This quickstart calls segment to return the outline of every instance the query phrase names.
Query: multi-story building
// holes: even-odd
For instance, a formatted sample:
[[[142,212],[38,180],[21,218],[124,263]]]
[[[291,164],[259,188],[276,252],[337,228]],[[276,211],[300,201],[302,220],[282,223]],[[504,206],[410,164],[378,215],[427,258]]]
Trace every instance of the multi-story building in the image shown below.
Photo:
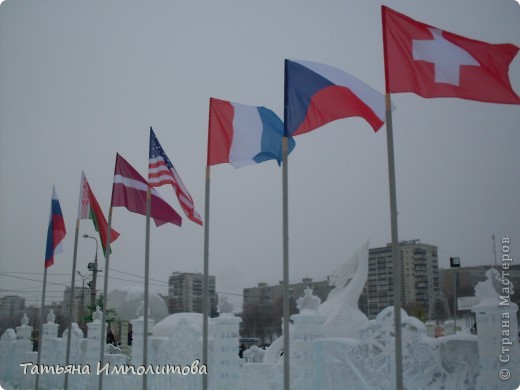
[[[421,243],[420,240],[400,241],[401,281],[401,305],[420,307],[427,316],[439,296],[439,274],[437,250],[436,246]],[[360,309],[365,312],[370,319],[375,318],[380,311],[389,306],[393,305],[394,291],[393,279],[394,279],[392,248],[391,243],[384,247],[369,249],[369,269],[367,283],[360,301]]]
[[[20,325],[20,320],[23,314],[25,307],[25,298],[21,297],[17,295],[8,295],[0,298],[0,331]]]
[[[246,288],[243,291],[243,307],[241,329],[241,335],[245,337],[258,339],[259,344],[270,343],[281,334],[281,319],[283,316],[283,281],[276,285],[268,286],[267,283],[258,283],[258,287]],[[333,287],[329,285],[328,280],[314,282],[311,278],[304,278],[301,283],[289,284],[289,308],[290,314],[294,314],[298,312],[296,305],[298,298],[303,297],[305,289],[309,287],[324,302]]]
[[[84,318],[87,314],[86,308],[90,303],[90,289],[86,287],[75,287],[73,297],[73,322],[75,322],[81,326],[85,324]],[[71,292],[71,287],[66,287],[63,294],[63,314],[65,318],[69,317],[70,306]]]
[[[281,305],[283,294],[283,282],[281,282],[277,285],[268,286],[267,283],[258,283],[258,287],[246,288],[243,291],[243,301],[244,307],[251,305],[270,306]],[[317,296],[324,302],[332,288],[327,280],[315,282],[310,278],[304,278],[301,283],[289,284],[289,298],[291,313],[296,313],[296,300],[304,295],[304,291],[309,286]]]
[[[181,312],[194,312],[203,313],[203,283],[204,275],[200,273],[195,273],[173,272],[169,279],[168,286],[168,309],[171,314]],[[209,275],[209,283],[208,287],[209,293],[209,312],[211,317],[216,316],[217,312],[216,308],[217,306],[216,281],[215,276]]]
[[[24,310],[25,306],[25,298],[21,297],[17,295],[9,295],[0,298],[0,308],[2,316],[11,317],[17,315]]]
[[[419,239],[400,242],[401,280],[401,303],[405,308],[412,307],[420,309],[427,317],[432,315],[435,303],[440,300],[438,257],[436,246],[421,243]],[[374,318],[385,308],[394,304],[393,300],[394,296],[392,246],[388,243],[387,246],[369,249],[368,272],[367,282],[359,301],[359,307],[370,319]],[[265,283],[259,283],[257,287],[245,288],[243,294],[244,309],[253,305],[266,308],[270,307],[275,311],[282,305],[283,290],[282,281],[279,285],[269,286]],[[289,291],[290,313],[296,313],[296,300],[304,294],[304,290],[309,286],[322,301],[326,300],[329,293],[332,289],[328,280],[319,281],[315,282],[308,278],[299,283],[289,284]]]

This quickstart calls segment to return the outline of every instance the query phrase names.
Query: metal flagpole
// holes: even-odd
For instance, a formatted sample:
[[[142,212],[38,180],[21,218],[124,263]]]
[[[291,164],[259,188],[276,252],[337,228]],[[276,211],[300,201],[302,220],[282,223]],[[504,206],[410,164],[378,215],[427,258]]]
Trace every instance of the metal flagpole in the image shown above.
[[[394,316],[395,336],[395,372],[396,390],[403,390],[402,350],[401,325],[401,267],[399,243],[398,238],[397,207],[396,196],[395,169],[392,120],[391,98],[390,93],[386,93],[385,98],[388,160],[389,182],[390,206],[391,227],[392,247],[393,269]]]
[[[103,298],[102,319],[101,324],[100,347],[100,353],[99,366],[102,370],[104,363],[104,353],[106,341],[105,335],[106,331],[106,321],[107,299],[108,282],[109,270],[109,261],[111,249],[110,239],[111,235],[112,206],[112,204],[109,209],[108,220],[107,234],[105,254],[105,270],[104,281]],[[98,390],[102,390],[103,386],[103,375],[101,372],[98,379]]]
[[[68,330],[67,340],[66,359],[66,366],[68,366],[70,361],[71,335],[72,335],[73,311],[74,300],[75,290],[75,281],[77,258],[77,252],[78,242],[79,228],[80,222],[79,217],[76,222],[74,244],[74,246],[72,272],[71,288],[69,313]],[[65,373],[64,388],[66,390],[68,389],[68,373]],[[83,301],[82,303],[81,311],[83,314]]]
[[[207,367],[208,361],[208,333],[209,295],[209,224],[210,202],[210,165],[206,165],[205,192],[205,205],[204,228],[204,265],[203,288],[203,353],[202,364]],[[207,374],[203,374],[203,390],[208,390],[208,378]]]
[[[41,359],[43,331],[44,312],[45,296],[46,292],[47,274],[47,268],[44,264],[44,272],[43,287],[41,304],[40,315],[39,337],[38,344],[37,367],[40,367]],[[37,390],[39,389],[39,382],[40,374],[38,373],[36,377],[36,381],[35,388]]]
[[[145,256],[145,276],[144,299],[144,312],[143,343],[143,366],[146,367],[148,363],[148,359],[147,355],[148,349],[148,310],[149,288],[149,252],[150,230],[151,199],[151,188],[149,184],[147,189],[146,204],[146,221]],[[147,390],[147,380],[146,369],[143,377],[143,381],[142,386],[143,390]]]
[[[289,245],[288,222],[288,131],[287,125],[288,121],[288,73],[287,75],[288,60],[284,60],[284,135],[282,139],[282,191],[283,223],[283,326],[284,348],[284,390],[290,390],[290,340],[289,327],[290,321],[289,314],[289,290],[288,286],[289,282]]]
[[[288,137],[285,135],[282,140],[282,150],[283,168],[282,172],[283,190],[283,315],[284,321],[283,326],[284,348],[284,390],[290,390],[290,356],[289,313],[289,299],[288,295],[289,289],[289,246],[288,223],[288,141]]]

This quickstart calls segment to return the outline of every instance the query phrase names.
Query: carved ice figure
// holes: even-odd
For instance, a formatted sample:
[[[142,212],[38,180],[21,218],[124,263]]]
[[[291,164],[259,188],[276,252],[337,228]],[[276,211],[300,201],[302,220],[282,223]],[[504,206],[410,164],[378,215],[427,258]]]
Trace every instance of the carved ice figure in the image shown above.
[[[487,279],[478,283],[475,287],[475,295],[479,300],[480,303],[490,300],[494,303],[498,302],[498,297],[505,294],[501,293],[503,285],[500,273],[495,268],[491,268],[485,272]],[[509,289],[509,295],[514,295],[513,283],[509,280],[507,286]]]
[[[273,341],[273,342],[266,350],[263,359],[263,363],[276,363],[281,358],[283,350],[284,344],[284,334]],[[293,325],[289,322],[289,333],[291,334],[293,329]],[[282,317],[282,322],[281,327],[284,328],[284,320]]]
[[[492,389],[505,388],[506,382],[499,379],[497,372],[512,374],[506,378],[509,384],[520,383],[520,349],[517,344],[518,326],[517,315],[518,305],[511,301],[509,294],[513,294],[513,286],[510,280],[493,267],[485,272],[487,280],[479,282],[475,288],[475,294],[480,301],[470,309],[475,314],[477,331],[480,366],[480,373],[477,379],[478,389]]]
[[[74,338],[79,339],[83,339],[84,337],[83,331],[81,329],[77,323],[74,322],[70,325],[72,325],[72,332],[71,337]],[[62,335],[62,339],[67,339],[69,330],[68,328],[64,330]]]
[[[321,300],[319,297],[314,295],[312,289],[309,287],[307,287],[304,292],[304,296],[297,299],[296,305],[299,310],[300,314],[310,313],[314,313],[318,310]]]
[[[144,301],[141,301],[140,305],[138,306],[136,310],[136,314],[137,318],[145,317],[144,316]]]
[[[136,310],[136,314],[138,318],[144,318],[144,305],[145,303],[143,299],[140,304]],[[152,313],[150,305],[148,307],[148,317],[149,319],[152,318],[151,312]]]
[[[358,302],[368,276],[368,262],[369,242],[367,241],[359,250],[354,253],[350,259],[337,270],[333,274],[330,278],[330,284],[336,286],[329,294],[326,301],[321,304],[318,309],[318,314],[326,317],[325,328],[325,335],[328,337],[341,337],[358,338],[358,332],[362,325],[368,321],[366,315],[359,310]]]
[[[98,323],[100,323],[102,319],[102,313],[99,306],[96,306],[96,310],[93,314],[93,322]]]
[[[262,363],[265,354],[265,350],[262,349],[255,345],[253,345],[248,349],[243,352],[243,356],[246,362],[249,363]]]
[[[306,295],[298,300],[301,314],[308,314],[312,313],[326,317],[324,328],[326,337],[344,337],[357,338],[360,329],[369,319],[359,310],[358,301],[368,277],[368,258],[369,244],[367,240],[364,245],[352,255],[352,257],[331,276],[330,283],[336,287],[329,294],[326,301],[320,304],[315,311],[317,297],[306,291]],[[284,336],[282,335],[271,344],[264,356],[263,363],[274,363],[278,361],[283,350],[283,344]],[[290,324],[290,334],[293,328]]]
[[[217,308],[218,308],[219,315],[220,314],[225,314],[232,313],[233,311],[233,305],[228,301],[227,297],[224,296],[220,301]]]
[[[0,338],[0,379],[3,381],[0,383],[4,384],[4,380],[7,383],[15,381],[17,369],[16,363],[13,357],[15,353],[17,336],[13,328],[7,328]]]
[[[26,313],[24,313],[22,318],[21,320],[21,324],[23,327],[27,327],[29,322],[29,320]]]
[[[50,309],[48,314],[47,317],[47,322],[50,323],[54,323],[55,321],[55,315],[53,309]]]

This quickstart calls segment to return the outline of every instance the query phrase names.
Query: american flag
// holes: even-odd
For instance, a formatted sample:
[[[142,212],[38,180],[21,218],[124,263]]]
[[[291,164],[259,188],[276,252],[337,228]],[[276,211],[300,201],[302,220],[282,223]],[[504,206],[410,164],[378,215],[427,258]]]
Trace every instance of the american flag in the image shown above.
[[[150,187],[159,187],[163,185],[170,184],[173,186],[179,202],[187,217],[197,224],[202,225],[202,220],[194,206],[193,200],[183,183],[180,177],[158,141],[152,128],[150,128],[149,170],[148,180]]]

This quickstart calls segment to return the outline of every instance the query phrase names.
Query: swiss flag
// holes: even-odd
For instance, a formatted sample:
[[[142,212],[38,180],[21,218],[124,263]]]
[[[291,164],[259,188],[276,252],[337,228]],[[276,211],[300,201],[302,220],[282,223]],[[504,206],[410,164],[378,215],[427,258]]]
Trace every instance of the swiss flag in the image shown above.
[[[440,97],[454,97],[471,100],[497,103],[520,104],[520,97],[513,91],[508,75],[509,66],[519,49],[514,44],[491,44],[463,37],[414,20],[387,7],[382,5],[383,37],[385,63],[386,93],[405,92],[412,92],[427,98]]]

